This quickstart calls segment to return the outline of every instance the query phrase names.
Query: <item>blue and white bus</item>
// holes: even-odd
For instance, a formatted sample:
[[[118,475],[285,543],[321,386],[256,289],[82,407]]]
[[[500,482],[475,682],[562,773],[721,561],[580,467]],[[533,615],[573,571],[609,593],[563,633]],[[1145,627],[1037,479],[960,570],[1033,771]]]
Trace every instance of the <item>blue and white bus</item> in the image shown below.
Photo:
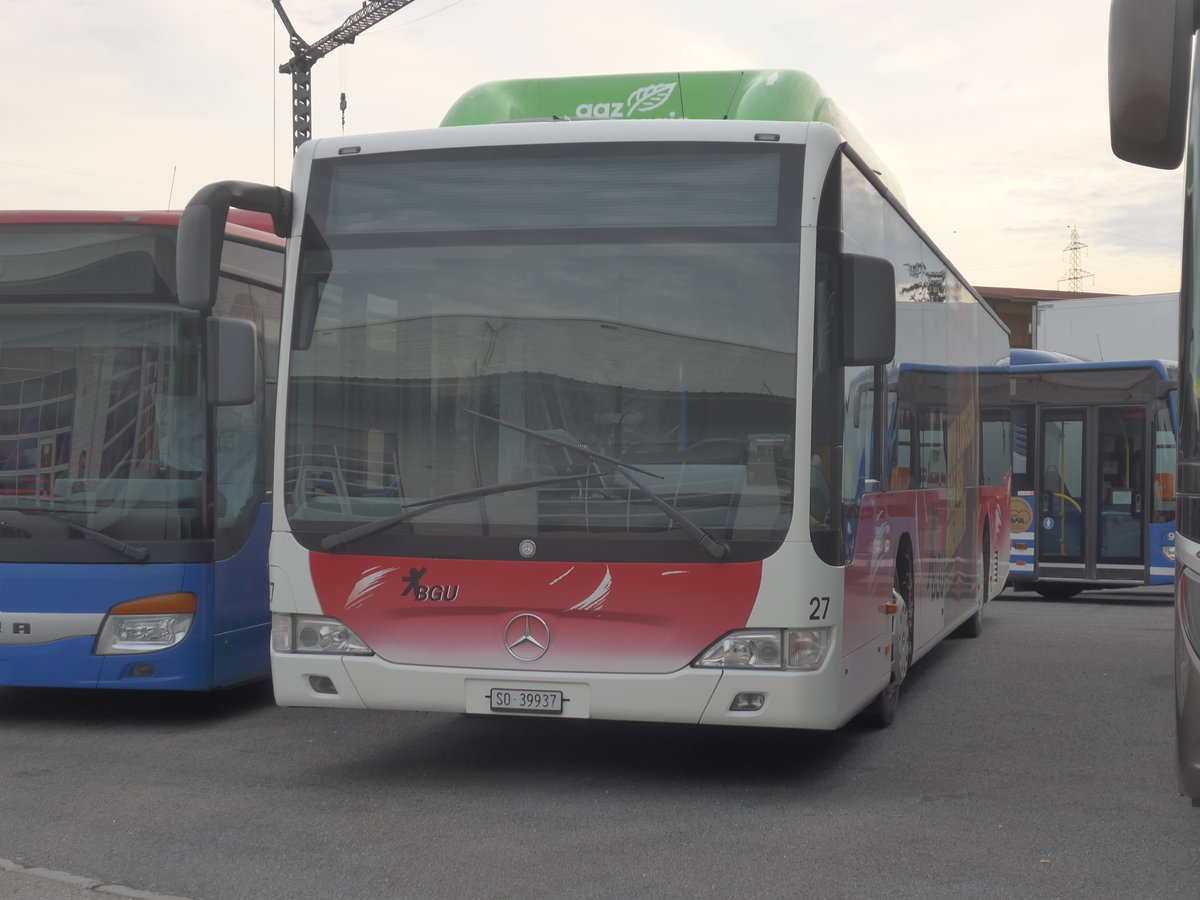
[[[1013,349],[1010,356],[1013,469],[1011,585],[1018,590],[1034,590],[1046,598],[1067,599],[1086,589],[1171,584],[1174,578],[1175,483],[1178,375],[1175,362],[1152,360],[1091,362],[1047,351]]]
[[[284,242],[271,233],[269,216],[238,213],[225,228],[216,303],[210,314],[184,309],[177,300],[175,264],[179,212],[0,212],[0,686],[206,690],[268,676],[269,621],[266,555],[269,536],[270,428],[278,345]]]

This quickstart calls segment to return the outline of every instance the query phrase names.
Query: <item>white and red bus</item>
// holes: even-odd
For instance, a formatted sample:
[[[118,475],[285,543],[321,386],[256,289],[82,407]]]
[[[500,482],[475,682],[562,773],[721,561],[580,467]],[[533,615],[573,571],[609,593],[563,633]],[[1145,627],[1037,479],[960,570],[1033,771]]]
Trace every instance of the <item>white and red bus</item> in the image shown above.
[[[230,204],[290,217],[271,566],[274,687],[279,704],[833,729],[865,710],[879,725],[891,721],[907,667],[956,630],[978,635],[985,601],[999,590],[1007,545],[1007,448],[988,463],[980,437],[979,368],[1007,353],[1007,330],[910,218],[872,157],[812,80],[798,72],[761,71],[638,75],[486,84],[463,97],[439,129],[309,141],[297,153],[292,191],[227,181],[204,190],[185,211],[180,272],[211,270],[211,235]]]
[[[1110,144],[1118,157],[1137,164],[1166,169],[1177,168],[1186,156],[1180,323],[1177,468],[1174,481],[1176,497],[1176,533],[1174,537],[1176,588],[1174,640],[1176,769],[1179,792],[1200,807],[1200,282],[1196,181],[1200,164],[1200,128],[1195,107],[1200,100],[1200,70],[1192,62],[1200,11],[1193,0],[1114,0],[1111,7],[1109,49]]]

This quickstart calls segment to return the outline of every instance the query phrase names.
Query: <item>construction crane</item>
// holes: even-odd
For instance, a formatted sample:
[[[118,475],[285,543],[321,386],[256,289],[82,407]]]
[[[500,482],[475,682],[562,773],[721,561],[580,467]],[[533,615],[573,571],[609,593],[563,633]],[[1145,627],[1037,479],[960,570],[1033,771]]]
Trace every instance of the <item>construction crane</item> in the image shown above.
[[[293,151],[311,137],[311,69],[316,62],[336,47],[346,44],[353,44],[356,37],[364,31],[409,4],[414,0],[377,0],[363,3],[361,9],[350,16],[337,28],[313,44],[309,44],[299,36],[283,8],[281,0],[271,0],[290,37],[289,45],[294,57],[280,66],[279,71],[292,76],[292,111]],[[340,104],[344,115],[345,99],[344,93]]]

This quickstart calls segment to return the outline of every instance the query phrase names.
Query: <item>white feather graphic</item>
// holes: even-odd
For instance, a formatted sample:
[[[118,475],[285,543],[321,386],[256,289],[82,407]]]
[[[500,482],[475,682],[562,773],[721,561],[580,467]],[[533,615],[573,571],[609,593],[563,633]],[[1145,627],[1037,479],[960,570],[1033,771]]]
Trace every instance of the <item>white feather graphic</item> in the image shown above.
[[[610,594],[612,586],[611,571],[606,567],[604,575],[595,590],[584,600],[570,607],[568,611],[599,611]]]
[[[386,577],[397,569],[393,568],[382,568],[376,567],[365,572],[355,585],[346,601],[345,608],[348,610],[358,606],[365,602]]]

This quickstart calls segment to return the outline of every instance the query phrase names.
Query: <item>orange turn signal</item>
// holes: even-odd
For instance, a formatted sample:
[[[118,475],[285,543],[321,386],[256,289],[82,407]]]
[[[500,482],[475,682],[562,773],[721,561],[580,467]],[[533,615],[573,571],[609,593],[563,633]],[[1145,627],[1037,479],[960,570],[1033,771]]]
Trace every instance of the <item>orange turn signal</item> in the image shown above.
[[[195,594],[188,592],[175,592],[144,597],[120,603],[108,610],[110,615],[141,615],[195,613],[197,608],[197,599]]]

